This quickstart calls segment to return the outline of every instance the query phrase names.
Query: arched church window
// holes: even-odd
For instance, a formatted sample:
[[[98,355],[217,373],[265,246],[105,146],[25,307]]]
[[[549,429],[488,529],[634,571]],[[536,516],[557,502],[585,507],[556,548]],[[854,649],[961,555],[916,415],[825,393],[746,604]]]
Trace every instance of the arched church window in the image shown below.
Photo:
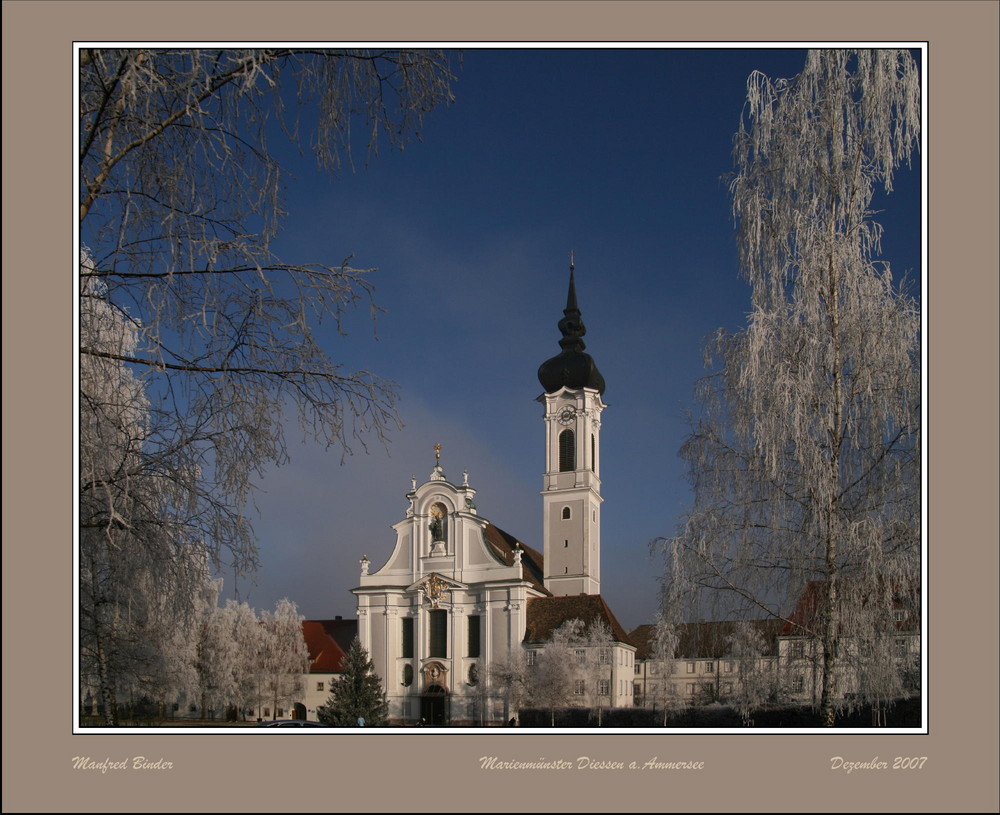
[[[413,679],[413,668],[411,664],[407,664],[403,666],[402,685],[407,687],[412,685]]]
[[[570,507],[564,507],[562,510],[562,519],[566,520],[571,519],[571,511]]]
[[[591,470],[596,472],[596,437],[592,433],[590,438],[591,446],[591,454],[590,458],[591,464]]]
[[[572,471],[576,469],[575,456],[575,436],[574,431],[570,429],[566,429],[561,432],[559,436],[559,471],[562,472]]]

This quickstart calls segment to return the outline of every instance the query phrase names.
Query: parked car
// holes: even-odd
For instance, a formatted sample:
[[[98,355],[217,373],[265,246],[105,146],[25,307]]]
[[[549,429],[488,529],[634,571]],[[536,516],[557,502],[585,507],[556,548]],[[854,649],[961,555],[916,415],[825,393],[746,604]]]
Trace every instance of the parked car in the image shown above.
[[[269,721],[263,721],[258,724],[262,727],[323,727],[327,726],[319,722],[306,720],[273,720]]]

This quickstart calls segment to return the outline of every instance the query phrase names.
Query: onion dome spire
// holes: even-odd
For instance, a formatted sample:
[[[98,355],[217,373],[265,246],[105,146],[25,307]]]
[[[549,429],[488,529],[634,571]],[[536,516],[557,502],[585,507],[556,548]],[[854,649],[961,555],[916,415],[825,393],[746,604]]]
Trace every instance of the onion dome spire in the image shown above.
[[[586,330],[577,301],[575,282],[575,268],[571,252],[569,289],[563,318],[559,321],[558,326],[562,336],[559,342],[562,352],[542,364],[538,371],[539,381],[547,393],[553,393],[564,387],[575,389],[587,388],[594,389],[603,394],[605,387],[605,382],[591,356],[584,352],[585,346],[583,338]]]

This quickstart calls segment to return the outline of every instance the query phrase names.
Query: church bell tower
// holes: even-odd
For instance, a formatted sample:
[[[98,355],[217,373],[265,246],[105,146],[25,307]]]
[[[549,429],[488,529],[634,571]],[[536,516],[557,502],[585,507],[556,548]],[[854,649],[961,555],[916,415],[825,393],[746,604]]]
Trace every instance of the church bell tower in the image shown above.
[[[546,466],[542,491],[543,501],[544,585],[555,595],[600,594],[600,514],[602,499],[600,492],[600,432],[605,382],[591,356],[585,352],[584,336],[586,331],[577,302],[573,263],[571,259],[567,304],[559,324],[561,353],[541,364],[537,374],[544,391],[538,399],[545,407]]]

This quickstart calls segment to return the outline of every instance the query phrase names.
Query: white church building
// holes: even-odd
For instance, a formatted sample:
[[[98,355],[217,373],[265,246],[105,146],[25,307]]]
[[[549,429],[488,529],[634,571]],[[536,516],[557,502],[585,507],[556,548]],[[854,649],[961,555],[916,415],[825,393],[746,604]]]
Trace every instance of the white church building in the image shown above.
[[[541,553],[479,515],[467,474],[457,483],[446,477],[438,444],[434,468],[423,484],[411,483],[405,517],[394,525],[396,544],[383,565],[376,567],[364,556],[359,584],[352,591],[357,601],[357,633],[381,678],[390,703],[389,721],[399,724],[457,725],[496,724],[512,714],[491,687],[490,666],[522,648],[529,666],[560,623],[580,618],[588,627],[601,620],[611,632],[610,647],[601,649],[600,662],[607,669],[600,680],[577,680],[568,705],[632,706],[635,647],[600,595],[601,526],[600,434],[605,382],[582,341],[586,331],[577,302],[572,264],[567,305],[559,324],[561,352],[541,365],[537,375],[544,391],[537,399],[544,407],[545,469],[542,494],[543,522]]]

